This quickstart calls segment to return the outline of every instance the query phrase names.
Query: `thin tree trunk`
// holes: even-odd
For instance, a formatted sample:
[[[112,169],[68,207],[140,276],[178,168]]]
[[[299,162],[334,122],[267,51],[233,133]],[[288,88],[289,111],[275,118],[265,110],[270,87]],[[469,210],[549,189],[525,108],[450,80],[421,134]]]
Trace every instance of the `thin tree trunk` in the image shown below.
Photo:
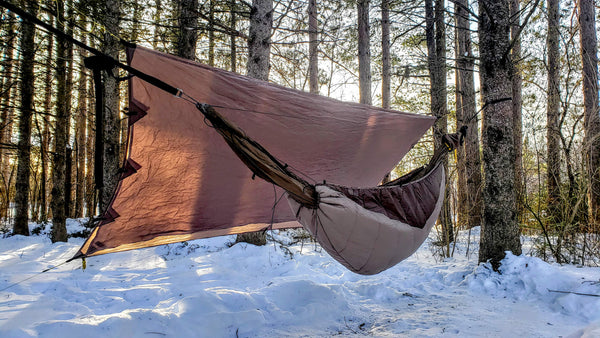
[[[88,96],[87,89],[88,78],[84,67],[81,67],[79,73],[78,90],[78,105],[76,110],[75,123],[75,131],[76,175],[75,204],[72,217],[77,218],[83,217],[83,211],[85,191],[85,174],[86,134],[86,113],[88,105],[87,94]],[[83,50],[79,50],[80,58],[81,59],[85,58]],[[86,43],[86,38],[84,34],[81,38],[82,43]]]
[[[47,188],[48,180],[48,163],[49,155],[50,133],[50,119],[46,117],[43,124],[42,129],[40,145],[41,170],[40,187],[40,221],[45,222],[48,218]],[[53,77],[53,54],[54,36],[51,34],[47,34],[48,41],[47,48],[47,55],[45,81],[45,89],[43,109],[45,113],[50,113],[52,108],[52,91],[53,85],[52,81]],[[53,16],[50,16],[50,24],[53,25]]]
[[[263,80],[268,81],[270,66],[270,56],[271,34],[273,19],[273,0],[253,0],[250,15],[250,23],[248,43],[248,52],[247,75],[251,77]]]
[[[598,70],[597,39],[595,23],[595,6],[593,0],[579,0],[579,18],[580,32],[581,54],[583,69],[583,80],[584,126],[585,130],[584,143],[588,182],[588,213],[591,230],[596,232],[600,231],[600,121],[598,95],[599,90],[598,85]]]
[[[468,228],[481,225],[482,214],[481,193],[481,158],[479,145],[478,122],[476,115],[476,103],[474,85],[474,59],[471,46],[471,36],[469,24],[468,0],[457,0],[455,4],[456,34],[457,44],[456,97],[457,131],[464,126],[468,127],[464,147],[458,148],[458,186],[459,196],[458,209],[459,223],[466,224]]]
[[[6,45],[4,51],[4,61],[2,65],[2,74],[4,74],[2,80],[2,89],[0,92],[0,142],[4,144],[8,143],[12,135],[13,125],[13,111],[11,100],[15,92],[16,80],[16,75],[14,71],[14,47],[17,42],[17,33],[15,29],[16,18],[13,12],[9,12],[5,35],[6,39]],[[0,220],[7,218],[10,201],[10,169],[11,165],[9,160],[10,154],[4,147],[0,147]]]
[[[95,157],[94,150],[94,143],[96,138],[96,134],[94,128],[95,123],[92,116],[89,116],[86,120],[87,125],[86,154],[86,166],[88,175],[86,175],[86,193],[85,198],[86,208],[86,212],[85,216],[90,218],[96,215],[97,204],[96,201],[97,191],[95,187],[94,176],[90,173],[94,173],[94,161]],[[95,100],[93,96],[90,96],[89,98],[87,111],[93,112],[95,108]],[[88,88],[93,88],[93,83],[91,78],[89,78]]]
[[[517,221],[521,219],[523,212],[522,200],[523,196],[523,177],[522,154],[522,88],[521,55],[521,42],[519,37],[517,36],[520,29],[520,0],[510,0],[509,3],[511,23],[510,28],[510,32],[513,45],[511,53],[512,62],[511,63],[512,89],[513,122],[514,144],[515,155],[514,162],[515,188],[515,192],[517,196]]]
[[[230,48],[231,70],[233,72],[237,72],[237,54],[236,35],[231,33],[230,40]],[[231,0],[230,3],[231,26],[232,31],[236,31],[236,26],[237,22],[236,15],[236,0]]]
[[[18,128],[19,135],[17,155],[17,173],[15,197],[15,222],[13,228],[13,234],[29,235],[28,221],[30,177],[31,153],[31,124],[33,112],[34,88],[35,35],[35,26],[23,20],[21,28],[21,41],[20,45],[21,57],[21,81],[20,86],[21,100],[19,121]],[[37,1],[29,0],[24,3],[28,12],[36,17],[38,9]]]
[[[67,110],[68,106],[66,102],[67,98],[67,65],[66,60],[68,44],[65,38],[61,36],[57,36],[56,75],[56,84],[57,88],[55,117],[54,152],[52,160],[52,176],[53,186],[51,192],[52,198],[51,202],[52,218],[53,222],[51,238],[52,242],[63,241],[67,241],[66,224],[65,190],[66,184],[66,162],[67,130],[69,126],[69,113]],[[64,4],[62,0],[56,1],[57,9],[57,28],[64,31],[64,25],[65,21],[64,14]]]
[[[382,27],[382,107],[388,109],[390,108],[391,102],[391,73],[390,50],[390,32],[389,9],[389,0],[382,0],[381,5]]]
[[[360,103],[371,105],[372,104],[371,91],[371,78],[370,55],[370,35],[369,8],[370,0],[358,0],[357,4],[358,18],[358,52],[359,74],[359,87]]]
[[[482,129],[483,149],[484,184],[483,193],[484,211],[479,256],[479,262],[490,261],[494,269],[498,269],[507,250],[517,255],[522,254],[517,220],[514,167],[515,156],[514,141],[511,69],[509,45],[510,16],[508,2],[491,0],[479,0],[480,75],[482,100],[484,104]]]
[[[104,96],[104,127],[103,125],[104,137],[103,186],[101,190],[100,206],[101,212],[105,212],[108,207],[118,183],[118,177],[120,144],[120,128],[119,93],[119,82],[110,74],[103,72]],[[107,31],[104,35],[104,40],[101,48],[103,52],[118,60],[119,44],[118,38],[120,31],[119,25],[120,9],[120,0],[109,0],[105,2],[105,16],[104,20]]]
[[[195,60],[195,54],[198,35],[198,0],[176,0],[179,15],[178,16],[178,27],[176,32],[177,36],[176,50],[176,55],[191,60]]]
[[[208,59],[208,65],[214,68],[215,62],[215,37],[214,24],[215,16],[214,18],[215,5],[214,0],[207,0],[209,3],[209,12],[208,35],[209,42]]]
[[[308,0],[308,23],[309,45],[309,90],[311,93],[318,94],[319,93],[318,72],[318,26],[317,5],[316,0]]]
[[[74,53],[73,43],[67,42],[66,47],[67,68],[66,79],[66,94],[65,98],[66,114],[66,120],[65,165],[65,213],[65,217],[69,217],[71,213],[72,203],[72,183],[73,171],[72,162],[70,156],[71,149],[69,144],[71,137],[71,122],[73,95]],[[68,0],[67,5],[68,10],[66,19],[68,23],[67,34],[72,37],[75,20],[73,6],[73,0]]]
[[[546,42],[548,54],[548,67],[547,122],[546,126],[547,130],[547,165],[548,213],[551,218],[551,223],[556,224],[561,222],[560,209],[560,134],[559,128],[560,104],[559,82],[560,80],[559,65],[560,60],[559,39],[559,0],[548,0],[548,33]]]
[[[431,108],[432,114],[438,119],[433,127],[434,139],[434,150],[444,146],[442,142],[443,135],[447,133],[447,100],[446,65],[445,61],[446,57],[444,10],[444,1],[440,0],[435,0],[435,9],[432,0],[425,0],[426,14],[426,39],[428,50],[428,66],[430,78],[430,92]],[[442,243],[447,244],[453,241],[454,237],[447,189],[445,193],[446,196],[439,221],[442,227]],[[448,167],[448,161],[444,160],[444,165],[447,170]]]
[[[161,39],[161,31],[160,22],[162,15],[162,4],[161,0],[155,0],[155,6],[154,4],[155,13],[153,18],[154,24],[154,29],[152,43],[152,48],[156,50],[158,49],[158,44]]]
[[[269,62],[270,58],[271,34],[273,19],[273,0],[253,0],[250,18],[250,24],[248,44],[249,55],[248,56],[247,70],[248,76],[267,81],[269,74]],[[245,242],[257,245],[266,245],[266,235],[263,231],[249,233],[239,234],[235,242]]]

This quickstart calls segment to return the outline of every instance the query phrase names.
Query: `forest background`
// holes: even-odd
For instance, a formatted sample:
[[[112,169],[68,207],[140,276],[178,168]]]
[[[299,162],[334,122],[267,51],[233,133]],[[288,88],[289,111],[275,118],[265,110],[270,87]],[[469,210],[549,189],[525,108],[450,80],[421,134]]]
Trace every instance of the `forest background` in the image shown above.
[[[262,0],[246,1],[217,0],[87,1],[68,0],[40,1],[25,0],[13,3],[73,37],[124,61],[123,40],[289,87],[335,98],[439,117],[433,129],[390,174],[391,179],[426,162],[444,134],[469,126],[465,143],[447,164],[449,174],[446,202],[437,228],[439,255],[452,256],[456,230],[482,225],[480,261],[490,260],[497,266],[507,250],[520,254],[519,233],[536,236],[536,254],[548,261],[596,266],[600,264],[600,124],[598,93],[596,5],[592,0],[471,1],[459,0],[391,1]],[[127,120],[125,73],[103,73],[103,120],[96,122],[93,78],[82,62],[89,55],[60,36],[53,36],[4,9],[0,10],[0,131],[0,217],[4,233],[29,234],[27,221],[53,222],[52,241],[66,241],[65,218],[96,217],[110,200],[124,148]],[[100,173],[93,165],[99,158],[104,163]]]

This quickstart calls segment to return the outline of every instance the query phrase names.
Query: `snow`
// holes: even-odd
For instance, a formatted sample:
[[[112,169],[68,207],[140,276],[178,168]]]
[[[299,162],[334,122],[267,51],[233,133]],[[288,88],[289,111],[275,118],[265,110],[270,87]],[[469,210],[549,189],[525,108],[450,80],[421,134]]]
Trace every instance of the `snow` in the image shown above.
[[[40,236],[14,236],[0,239],[0,290],[19,282],[0,293],[0,337],[255,337],[390,336],[431,337],[450,336],[461,337],[502,336],[545,337],[600,337],[600,297],[592,296],[600,294],[600,268],[581,267],[545,263],[537,258],[508,254],[501,266],[501,273],[493,272],[488,264],[477,265],[477,241],[467,242],[467,232],[462,232],[456,246],[454,257],[441,260],[429,240],[412,256],[391,269],[374,276],[362,276],[349,272],[311,242],[295,243],[284,249],[278,242],[291,243],[295,231],[273,232],[274,241],[262,247],[245,244],[232,244],[234,237],[228,236],[88,258],[86,271],[79,261],[68,263],[39,275],[34,274],[64,262],[75,253],[83,242],[83,238],[71,238],[68,243],[52,244],[44,232]],[[82,230],[77,220],[69,220],[69,232]],[[479,238],[477,227],[469,238]]]

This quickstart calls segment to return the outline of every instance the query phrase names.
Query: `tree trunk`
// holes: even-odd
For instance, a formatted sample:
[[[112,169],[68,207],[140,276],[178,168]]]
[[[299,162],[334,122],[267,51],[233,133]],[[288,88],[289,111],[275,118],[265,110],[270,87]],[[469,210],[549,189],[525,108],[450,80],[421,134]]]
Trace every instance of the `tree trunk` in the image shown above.
[[[468,127],[464,146],[457,149],[458,157],[458,190],[459,194],[458,209],[459,223],[466,224],[468,228],[481,225],[482,214],[481,193],[481,158],[479,146],[478,124],[473,74],[474,60],[471,45],[471,36],[469,24],[468,0],[457,0],[455,4],[455,10],[457,47],[456,98],[457,131],[464,126]]]
[[[70,217],[72,206],[72,182],[73,172],[72,161],[70,157],[71,148],[69,143],[71,138],[71,122],[73,95],[74,53],[73,43],[67,41],[66,48],[66,56],[68,64],[66,76],[66,90],[65,103],[67,116],[66,117],[66,123],[67,127],[66,131],[65,154],[66,164],[65,173],[65,217]],[[68,8],[66,21],[68,21],[67,35],[73,36],[73,30],[75,22],[75,19],[73,7],[73,0],[68,0],[67,6]]]
[[[105,212],[111,200],[118,183],[118,171],[120,163],[119,159],[120,145],[120,122],[119,99],[119,84],[112,74],[103,71],[104,97],[104,119],[103,124],[104,138],[103,184],[100,202],[100,206],[101,212]],[[104,35],[104,40],[101,47],[101,51],[118,60],[119,42],[118,38],[120,31],[119,25],[120,9],[120,0],[109,0],[105,2],[105,15],[104,20],[107,31]]]
[[[19,134],[17,156],[17,170],[15,204],[16,214],[13,229],[13,234],[29,235],[28,221],[30,177],[31,153],[31,124],[33,112],[34,90],[34,75],[35,49],[35,26],[23,20],[21,28],[21,40],[20,44],[21,58],[21,81],[20,86],[21,100],[18,130]],[[36,17],[38,9],[37,1],[29,0],[24,3],[27,11],[32,15]]]
[[[208,52],[208,65],[214,68],[215,64],[215,37],[214,22],[215,18],[214,15],[215,9],[215,5],[214,0],[207,0],[209,3],[209,11],[208,34],[209,45]]]
[[[548,72],[547,76],[548,80],[547,97],[547,166],[548,214],[553,225],[561,222],[560,209],[560,133],[559,128],[560,102],[559,83],[560,79],[559,66],[560,59],[559,40],[559,0],[548,0],[548,33],[546,42],[548,54]]]
[[[152,47],[154,50],[158,50],[158,45],[161,39],[162,39],[161,34],[160,19],[161,21],[162,15],[162,4],[161,0],[155,0],[154,4],[155,3],[154,7],[155,13],[153,19],[154,25],[154,29],[152,43]]]
[[[52,159],[52,178],[53,186],[51,192],[52,197],[51,201],[52,219],[53,223],[51,236],[52,242],[67,241],[65,205],[66,169],[66,161],[67,131],[69,127],[69,115],[67,101],[67,65],[66,60],[68,44],[65,38],[61,36],[57,36],[56,75],[56,85],[57,89],[56,98],[54,148],[54,153]],[[63,14],[65,6],[62,0],[56,1],[57,9],[57,28],[63,32],[64,28],[65,19]]]
[[[598,69],[597,40],[595,22],[595,8],[593,0],[579,0],[579,14],[581,54],[583,68],[584,124],[585,131],[584,144],[588,182],[588,213],[591,230],[596,232],[600,231],[600,121],[598,95]]]
[[[191,60],[195,60],[195,54],[198,35],[198,0],[176,0],[178,11],[178,28],[176,34],[177,38],[176,49],[176,55]]]
[[[319,93],[318,72],[318,24],[317,7],[316,0],[308,0],[308,23],[309,45],[309,89],[311,93],[317,94]]]
[[[75,202],[72,216],[75,218],[83,217],[83,210],[85,195],[85,165],[86,143],[86,113],[88,105],[87,96],[87,85],[88,81],[87,74],[83,66],[81,67],[79,73],[78,90],[78,105],[76,110],[75,123],[75,135],[76,177],[75,198]],[[80,57],[81,59],[85,58],[83,50],[80,50]],[[81,38],[82,43],[86,43],[86,38],[84,34]]]
[[[95,170],[94,165],[95,154],[94,153],[94,143],[96,138],[95,125],[91,117],[87,122],[86,155],[85,153],[86,159],[87,171],[88,175],[86,175],[86,190],[85,200],[86,206],[86,212],[85,216],[90,218],[96,215],[97,203],[97,190],[94,183],[94,178],[92,174]],[[91,112],[95,111],[95,98],[91,95],[89,98],[87,110]],[[88,88],[93,88],[93,80],[89,78]]]
[[[390,50],[390,32],[389,9],[389,0],[382,0],[381,5],[381,12],[382,20],[381,24],[382,32],[382,107],[388,109],[390,108],[391,102],[391,73]]]
[[[236,35],[231,33],[230,40],[230,53],[231,71],[235,73],[237,70],[237,54]],[[230,0],[230,7],[231,23],[230,21],[232,31],[236,31],[236,26],[237,22],[236,15],[236,0]]]
[[[426,20],[426,39],[428,51],[428,66],[430,81],[430,93],[431,113],[438,119],[433,127],[434,141],[434,150],[444,146],[442,140],[443,135],[447,133],[447,108],[446,57],[444,9],[444,0],[435,0],[435,9],[433,4],[433,0],[425,0]],[[447,189],[445,193],[446,196],[439,221],[442,227],[442,243],[447,244],[453,241],[454,237]],[[444,162],[444,168],[448,168],[447,158]]]
[[[47,189],[48,181],[48,166],[50,137],[50,123],[49,119],[44,119],[40,144],[41,172],[40,185],[40,221],[43,222],[47,221],[48,217]],[[48,41],[47,48],[47,55],[45,81],[45,89],[43,109],[48,113],[52,111],[53,65],[53,46],[54,36],[51,34],[47,34]],[[50,16],[50,24],[53,25],[53,16]]]
[[[249,53],[248,57],[247,70],[248,76],[267,81],[269,74],[269,66],[272,24],[273,0],[253,0],[250,18],[250,24],[248,44],[248,49]],[[258,232],[239,234],[235,242],[245,242],[256,245],[266,245],[266,234],[260,231]]]
[[[250,15],[250,23],[248,43],[248,52],[247,75],[251,77],[263,80],[268,81],[270,66],[270,56],[271,34],[273,19],[273,0],[253,0]]]
[[[370,56],[370,37],[369,8],[370,0],[358,0],[357,8],[358,14],[358,52],[359,74],[359,87],[360,103],[371,105],[372,104],[371,91],[371,79]]]
[[[479,262],[490,261],[494,269],[498,269],[506,251],[511,251],[517,255],[522,254],[517,221],[514,166],[515,156],[513,122],[512,88],[509,34],[510,26],[508,1],[479,0],[480,76],[481,94],[484,105],[482,129],[483,149],[484,182],[483,195],[484,209],[479,256]]]
[[[513,122],[514,144],[515,155],[514,164],[515,186],[515,191],[517,198],[517,220],[519,221],[523,213],[522,209],[523,189],[522,143],[522,75],[520,63],[521,63],[521,43],[520,39],[517,35],[520,28],[520,0],[509,0],[511,26],[510,27],[511,40],[514,40],[511,55],[512,62],[511,63],[512,89]]]
[[[8,12],[8,21],[6,24],[6,43],[4,51],[4,61],[2,64],[2,88],[0,92],[0,142],[3,144],[8,143],[12,136],[13,124],[13,111],[11,100],[15,92],[16,74],[14,70],[14,47],[17,41],[16,37],[17,33],[15,30],[16,18],[13,12]],[[5,219],[8,215],[8,210],[10,202],[10,168],[11,166],[9,158],[10,154],[4,147],[0,147],[0,220]]]

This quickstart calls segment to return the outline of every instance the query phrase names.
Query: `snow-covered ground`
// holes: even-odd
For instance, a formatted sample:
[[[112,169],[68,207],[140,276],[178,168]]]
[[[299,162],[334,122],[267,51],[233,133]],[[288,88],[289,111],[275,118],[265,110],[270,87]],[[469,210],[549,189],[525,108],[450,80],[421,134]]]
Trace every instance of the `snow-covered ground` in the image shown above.
[[[434,255],[429,241],[413,256],[389,270],[374,276],[360,276],[346,270],[311,242],[297,243],[284,250],[274,241],[261,248],[241,243],[230,247],[233,237],[222,237],[89,258],[84,272],[80,261],[74,261],[20,283],[0,292],[0,337],[254,337],[399,336],[422,337],[456,336],[461,337],[600,337],[600,268],[580,268],[546,263],[536,258],[510,255],[503,261],[502,274],[495,273],[486,265],[477,265],[476,241],[470,243],[471,253],[467,256],[467,232],[461,234],[453,258],[441,260]],[[68,243],[54,244],[44,235],[27,237],[17,236],[0,239],[0,290],[44,270],[63,262],[76,252],[84,240],[73,238]],[[280,243],[293,240],[289,232],[272,234]],[[69,220],[71,231],[77,231],[76,221]],[[470,238],[478,238],[477,228]]]

